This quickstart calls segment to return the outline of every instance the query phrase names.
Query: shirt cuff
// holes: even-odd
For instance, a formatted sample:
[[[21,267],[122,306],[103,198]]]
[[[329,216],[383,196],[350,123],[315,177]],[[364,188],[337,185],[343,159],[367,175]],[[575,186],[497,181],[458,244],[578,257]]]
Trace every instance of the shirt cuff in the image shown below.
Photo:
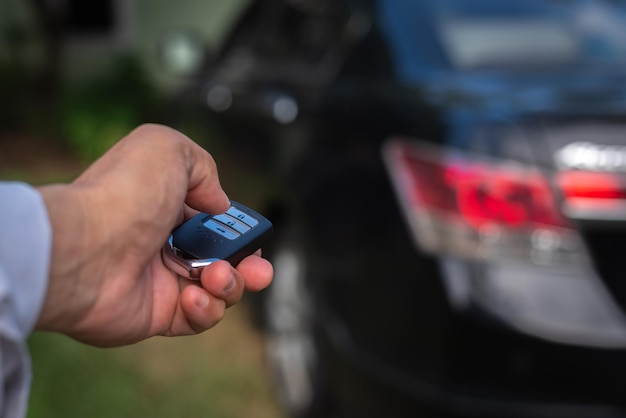
[[[0,182],[0,266],[4,271],[8,279],[8,289],[16,317],[16,321],[24,339],[32,332],[43,306],[47,289],[52,243],[52,230],[43,196],[33,187],[24,183],[12,182]]]

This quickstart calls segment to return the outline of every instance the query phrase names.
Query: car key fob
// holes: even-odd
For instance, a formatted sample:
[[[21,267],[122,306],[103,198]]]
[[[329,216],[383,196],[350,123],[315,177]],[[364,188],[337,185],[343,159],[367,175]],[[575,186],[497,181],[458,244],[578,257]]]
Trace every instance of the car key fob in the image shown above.
[[[179,275],[193,279],[199,279],[202,269],[213,262],[219,260],[225,260],[236,266],[244,258],[258,250],[271,234],[273,228],[271,222],[259,213],[239,203],[231,201],[231,206],[224,214],[212,215],[201,213],[195,216],[173,230],[171,236],[164,246],[162,252],[163,260],[166,266]]]

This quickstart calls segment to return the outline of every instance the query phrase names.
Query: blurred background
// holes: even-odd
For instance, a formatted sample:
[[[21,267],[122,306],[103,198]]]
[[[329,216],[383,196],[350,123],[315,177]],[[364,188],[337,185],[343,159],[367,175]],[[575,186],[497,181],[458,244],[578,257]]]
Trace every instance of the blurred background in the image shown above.
[[[233,199],[239,199],[252,206],[259,205],[267,184],[254,165],[232,153],[221,133],[201,119],[185,118],[185,111],[174,104],[176,94],[187,83],[185,67],[196,68],[202,56],[185,56],[184,44],[181,57],[166,62],[161,55],[160,45],[170,32],[192,32],[194,41],[203,44],[191,54],[211,53],[222,41],[224,34],[245,5],[247,1],[186,1],[174,4],[168,1],[41,1],[1,0],[0,6],[0,177],[4,180],[16,180],[39,184],[70,181],[115,142],[142,122],[159,122],[174,125],[210,151],[220,163],[223,184]],[[108,350],[95,349],[61,336],[36,333],[30,340],[35,375],[28,417],[197,417],[281,417],[271,392],[259,332],[251,324],[245,306],[231,308],[227,319],[210,334],[177,340],[158,338],[134,346]]]
[[[276,228],[263,253],[275,264],[275,282],[265,291],[248,296],[208,335],[172,340],[157,338],[128,348],[97,350],[60,336],[36,334],[30,340],[35,376],[29,416],[296,417],[394,417],[553,418],[626,417],[626,271],[622,256],[626,243],[626,4],[620,0],[180,0],[176,4],[162,0],[0,0],[0,177],[37,183],[68,181],[140,122],[160,122],[181,130],[215,155],[223,184],[230,197],[266,214]]]

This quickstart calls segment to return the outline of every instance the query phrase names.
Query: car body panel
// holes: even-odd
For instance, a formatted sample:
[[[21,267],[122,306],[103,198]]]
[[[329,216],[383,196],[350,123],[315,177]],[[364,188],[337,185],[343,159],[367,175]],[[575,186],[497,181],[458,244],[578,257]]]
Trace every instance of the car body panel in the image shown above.
[[[301,229],[310,267],[309,282],[314,304],[314,322],[323,338],[320,343],[338,403],[358,417],[360,408],[409,413],[425,410],[433,416],[528,417],[625,416],[623,390],[626,373],[626,346],[570,343],[516,325],[484,305],[474,293],[490,274],[513,274],[514,267],[499,263],[497,271],[486,263],[428,251],[415,244],[385,164],[382,147],[390,138],[404,137],[447,150],[452,149],[527,165],[546,174],[550,180],[560,172],[558,153],[573,142],[612,148],[618,159],[626,142],[626,55],[622,55],[624,8],[619,2],[460,0],[428,1],[381,0],[323,2],[313,11],[302,6],[311,2],[257,0],[234,29],[216,60],[201,78],[203,95],[216,85],[227,87],[233,103],[215,115],[239,146],[262,150],[257,155],[274,171],[275,199],[268,203],[268,213],[277,227]],[[582,43],[564,55],[551,56],[548,44],[539,58],[506,57],[494,63],[462,58],[473,65],[464,67],[453,60],[441,40],[441,25],[454,21],[457,29],[463,27],[464,21],[497,22],[496,30],[507,31],[501,24],[531,21],[565,26]],[[587,280],[595,280],[621,311],[626,305],[623,254],[626,234],[620,222],[572,219],[592,259]],[[297,105],[297,116],[286,124],[271,113],[279,98],[287,98]],[[571,45],[557,32],[554,45]],[[621,165],[614,166],[615,175],[623,176]]]

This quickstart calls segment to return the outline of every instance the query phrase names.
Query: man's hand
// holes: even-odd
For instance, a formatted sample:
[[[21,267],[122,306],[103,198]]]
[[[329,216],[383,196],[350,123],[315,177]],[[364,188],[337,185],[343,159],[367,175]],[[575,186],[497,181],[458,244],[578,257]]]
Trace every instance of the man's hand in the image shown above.
[[[40,187],[46,203],[53,229],[53,247],[47,296],[36,329],[58,331],[93,345],[110,346],[132,343],[156,335],[172,336],[199,333],[215,325],[223,316],[227,307],[239,301],[244,290],[257,291],[269,285],[272,275],[272,265],[257,254],[246,258],[235,269],[224,261],[216,262],[204,269],[200,282],[193,282],[177,276],[163,265],[160,250],[172,229],[197,210],[208,213],[222,213],[229,207],[229,200],[220,185],[215,162],[207,152],[177,131],[159,125],[144,125],[132,132],[89,168],[71,184]]]

